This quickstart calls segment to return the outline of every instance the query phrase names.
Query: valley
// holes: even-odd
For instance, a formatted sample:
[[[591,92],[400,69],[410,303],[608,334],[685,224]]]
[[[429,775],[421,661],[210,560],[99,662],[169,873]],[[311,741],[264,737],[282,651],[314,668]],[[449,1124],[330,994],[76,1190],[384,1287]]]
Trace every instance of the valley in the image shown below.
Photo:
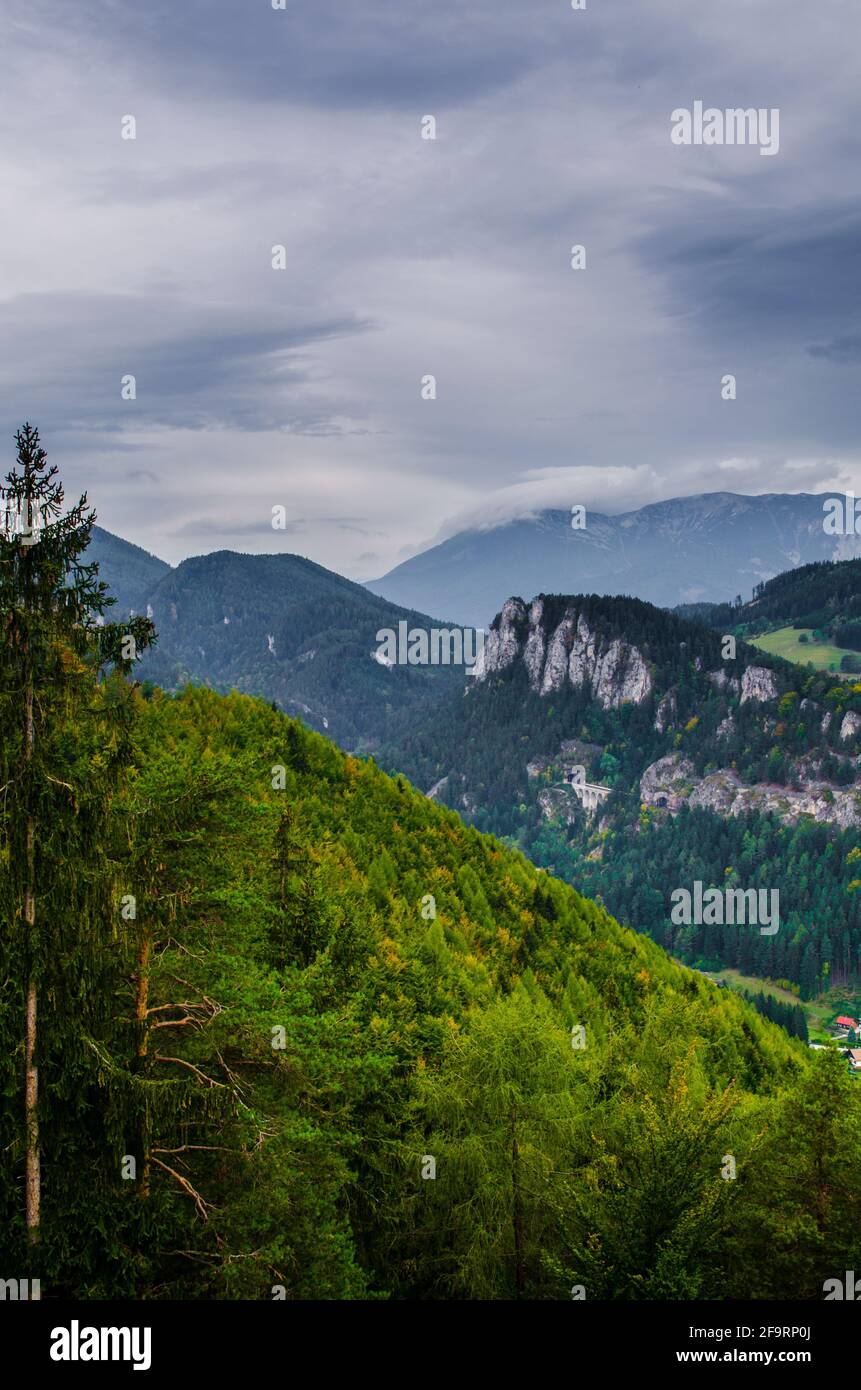
[[[426,730],[413,729],[404,744],[387,749],[390,762],[478,826],[501,835],[541,865],[603,901],[618,919],[646,933],[687,962],[709,971],[736,969],[753,979],[789,979],[806,1003],[834,984],[861,987],[861,926],[856,869],[861,853],[861,802],[856,785],[861,745],[861,685],[834,674],[791,665],[738,639],[734,658],[725,660],[718,632],[630,599],[546,596],[529,603],[505,603],[488,636],[480,675],[455,709],[439,709]],[[669,894],[696,881],[731,889],[779,891],[782,923],[772,939],[740,926],[672,926]],[[608,789],[588,808],[566,780],[573,764],[582,767],[584,780]]]
[[[188,680],[263,695],[360,754],[371,755],[474,824],[524,851],[538,864],[602,899],[620,919],[703,969],[743,971],[750,979],[791,979],[806,1008],[833,979],[860,983],[861,924],[856,883],[861,807],[856,781],[861,760],[861,684],[832,667],[848,651],[828,641],[828,633],[853,631],[861,563],[811,564],[757,585],[751,603],[687,605],[674,615],[632,598],[544,596],[502,603],[472,678],[455,666],[381,662],[373,654],[378,631],[408,632],[399,609],[299,557],[242,557],[223,552],[171,569],[129,547],[130,575],[122,573],[122,543],[111,537],[120,589],[137,597],[157,620],[161,642],[140,668],[144,677],[171,689]],[[787,919],[771,949],[741,933],[670,927],[668,888],[702,881],[779,889]],[[787,663],[797,653],[819,657],[819,668]],[[737,638],[735,658],[723,657],[725,632]],[[434,621],[419,614],[409,620],[430,633]],[[594,791],[574,787],[575,775]]]

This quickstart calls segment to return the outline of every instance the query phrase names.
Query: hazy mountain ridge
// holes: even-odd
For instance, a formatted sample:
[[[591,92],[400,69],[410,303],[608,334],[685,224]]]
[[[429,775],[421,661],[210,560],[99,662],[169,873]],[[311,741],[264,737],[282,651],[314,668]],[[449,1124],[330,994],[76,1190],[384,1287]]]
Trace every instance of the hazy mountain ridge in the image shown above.
[[[460,622],[486,624],[510,594],[599,592],[614,595],[629,594],[665,607],[702,600],[726,601],[781,572],[809,562],[834,559],[845,553],[846,539],[826,534],[823,528],[823,499],[840,494],[765,494],[758,497],[724,492],[670,499],[615,516],[588,511],[584,530],[572,529],[570,512],[545,510],[531,520],[517,520],[492,529],[464,531],[396,567],[367,587],[391,601],[455,614]]]

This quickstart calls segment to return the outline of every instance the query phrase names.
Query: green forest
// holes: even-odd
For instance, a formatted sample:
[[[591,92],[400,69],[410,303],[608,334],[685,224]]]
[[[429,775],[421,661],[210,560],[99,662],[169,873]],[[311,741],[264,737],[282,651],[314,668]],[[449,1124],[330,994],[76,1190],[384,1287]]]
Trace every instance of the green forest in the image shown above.
[[[681,605],[675,610],[681,616],[705,623],[716,630],[748,638],[787,626],[799,629],[809,628],[840,646],[861,652],[861,559],[842,561],[820,561],[789,570],[757,585],[749,601],[743,603],[740,596],[732,603],[705,603]]]
[[[135,681],[135,661],[158,637],[144,618],[114,625],[87,547],[94,518],[85,498],[67,511],[58,479],[30,426],[21,431],[6,493],[27,511],[37,501],[48,521],[37,543],[26,533],[0,538],[0,701],[3,713],[0,992],[0,1240],[3,1269],[42,1280],[43,1297],[158,1299],[819,1299],[824,1279],[861,1261],[861,1091],[837,1054],[814,1053],[733,994],[673,962],[659,945],[616,923],[604,907],[424,795],[255,698],[189,687],[173,695]]]
[[[387,602],[365,588],[297,555],[245,555],[222,551],[189,559],[148,589],[145,604],[159,631],[159,643],[143,654],[138,675],[166,689],[181,689],[186,683],[205,684],[226,694],[233,689],[264,697],[352,751],[375,752],[383,735],[410,726],[449,692],[458,692],[465,678],[463,666],[396,664],[386,667],[372,657],[381,645],[376,634],[406,621],[408,629],[433,627],[434,619]],[[125,565],[116,567],[125,579]]]

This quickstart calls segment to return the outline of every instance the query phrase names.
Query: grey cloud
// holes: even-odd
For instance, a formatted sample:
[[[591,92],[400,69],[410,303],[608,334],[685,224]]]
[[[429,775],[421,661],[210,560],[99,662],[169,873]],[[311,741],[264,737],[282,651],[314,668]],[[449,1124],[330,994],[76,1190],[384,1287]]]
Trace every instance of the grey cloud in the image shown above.
[[[25,295],[0,304],[0,334],[17,344],[20,357],[6,367],[0,389],[4,417],[11,423],[25,393],[27,411],[46,425],[68,426],[69,419],[85,421],[96,431],[123,429],[131,424],[171,424],[186,428],[206,428],[227,424],[251,431],[282,428],[317,431],[328,422],[333,434],[341,431],[331,424],[344,404],[336,398],[311,415],[301,393],[310,376],[300,354],[329,339],[368,332],[370,325],[353,315],[299,322],[295,316],[259,306],[251,328],[246,311],[234,306],[212,307],[174,300],[157,301],[149,297],[66,295]],[[135,376],[136,400],[123,401],[120,381],[127,375]]]
[[[38,222],[8,219],[0,278],[0,333],[12,347],[0,365],[0,422],[7,433],[28,414],[128,529],[139,522],[154,549],[161,535],[234,535],[236,476],[283,478],[283,499],[307,527],[309,553],[332,568],[389,567],[446,525],[446,518],[534,505],[575,464],[589,470],[589,502],[612,496],[620,511],[666,496],[709,490],[716,477],[743,491],[821,489],[857,469],[861,400],[846,370],[861,354],[856,308],[861,287],[861,202],[855,190],[860,100],[843,4],[826,0],[818,23],[800,0],[726,0],[719,8],[626,0],[573,13],[565,0],[292,0],[283,14],[263,0],[76,0],[59,26],[53,2],[8,0],[6,79],[0,107],[11,186],[40,190]],[[781,151],[773,160],[744,149],[676,149],[669,140],[669,113],[699,98],[716,105],[781,105]],[[142,118],[135,148],[121,148],[114,124],[130,108]],[[364,508],[387,539],[373,558],[360,549]],[[289,270],[278,277],[267,268],[269,246],[289,243]],[[417,124],[426,111],[438,115],[439,141],[421,142]],[[422,402],[417,384],[426,372],[438,376],[438,400]],[[120,401],[119,377],[137,375],[138,401]],[[569,247],[587,245],[588,270],[571,272]],[[723,373],[738,375],[738,400],[720,400]],[[182,482],[172,533],[165,493]],[[29,115],[26,94],[40,81],[40,110]]]
[[[861,360],[861,333],[843,335],[829,343],[810,345],[807,349],[810,356],[815,357],[842,364],[851,364]]]
[[[247,522],[224,520],[202,517],[187,521],[178,526],[170,528],[170,536],[175,537],[194,536],[220,538],[229,537],[254,536],[271,541],[273,536],[288,534],[304,534],[308,525],[304,520],[288,521],[278,532],[274,532],[271,523],[271,515],[267,513],[258,520]]]
[[[330,527],[337,530],[354,532],[364,536],[385,534],[370,527],[361,519],[322,516],[306,518],[288,518],[283,526],[274,529],[271,524],[271,514],[268,510],[259,520],[245,521],[203,517],[187,521],[176,527],[171,528],[170,534],[175,537],[188,535],[222,537],[229,536],[264,536],[269,540],[284,534],[306,534],[310,527]]]
[[[424,0],[398,0],[397,6],[377,0],[345,5],[341,0],[289,0],[286,12],[273,12],[269,3],[248,4],[246,0],[150,0],[144,8],[105,0],[78,0],[73,23],[92,44],[110,34],[114,43],[157,66],[164,82],[182,81],[187,91],[212,82],[214,74],[252,100],[290,100],[343,108],[398,104],[413,108],[420,93],[425,102],[469,101],[510,83],[545,56],[555,25],[535,6],[524,26],[522,9],[509,1],[475,0],[469,6],[429,4]]]

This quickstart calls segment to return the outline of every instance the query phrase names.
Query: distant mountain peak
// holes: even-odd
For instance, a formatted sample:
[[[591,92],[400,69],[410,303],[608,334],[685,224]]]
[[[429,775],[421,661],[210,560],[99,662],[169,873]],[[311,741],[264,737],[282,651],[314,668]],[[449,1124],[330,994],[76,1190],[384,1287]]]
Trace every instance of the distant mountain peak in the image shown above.
[[[825,533],[823,501],[834,494],[739,494],[723,491],[669,499],[616,515],[588,511],[584,530],[572,529],[570,515],[561,509],[548,509],[529,518],[515,519],[487,529],[469,528],[408,560],[366,587],[394,602],[424,611],[447,612],[463,624],[483,626],[511,593],[533,594],[542,592],[628,594],[668,608],[692,599],[723,602],[784,570],[814,561],[841,558],[841,538]]]

